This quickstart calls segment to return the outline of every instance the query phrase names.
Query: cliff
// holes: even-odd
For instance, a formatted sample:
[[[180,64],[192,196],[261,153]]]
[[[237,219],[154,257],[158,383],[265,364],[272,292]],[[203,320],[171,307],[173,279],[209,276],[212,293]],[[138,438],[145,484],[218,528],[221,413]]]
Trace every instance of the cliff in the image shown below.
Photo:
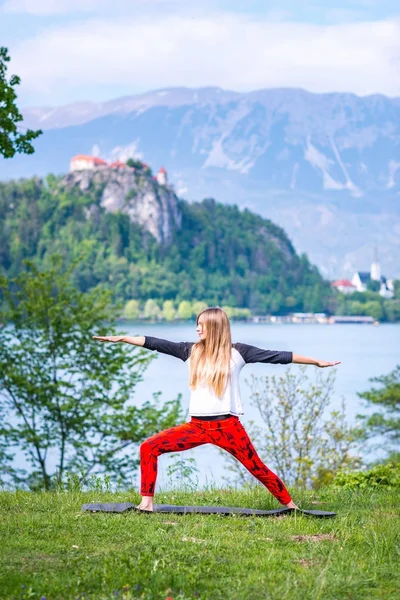
[[[167,185],[160,185],[151,175],[150,170],[140,170],[128,167],[115,169],[106,167],[93,170],[86,170],[70,172],[61,179],[60,187],[70,189],[77,187],[85,193],[100,195],[100,206],[110,213],[121,212],[128,215],[132,223],[136,223],[152,234],[157,241],[162,244],[169,244],[175,231],[180,228],[182,218],[178,203],[178,199],[172,188]]]

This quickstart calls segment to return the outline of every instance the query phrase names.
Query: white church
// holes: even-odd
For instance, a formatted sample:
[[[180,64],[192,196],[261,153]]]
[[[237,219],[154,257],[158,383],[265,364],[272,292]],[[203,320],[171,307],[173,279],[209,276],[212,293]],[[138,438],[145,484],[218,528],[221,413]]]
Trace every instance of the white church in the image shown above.
[[[380,285],[379,294],[383,297],[389,299],[394,296],[394,288],[392,279],[388,279],[381,274],[381,268],[375,252],[374,260],[371,262],[370,272],[362,272],[358,271],[352,276],[351,284],[355,287],[354,291],[365,292],[367,289],[367,285],[369,281],[377,281]]]

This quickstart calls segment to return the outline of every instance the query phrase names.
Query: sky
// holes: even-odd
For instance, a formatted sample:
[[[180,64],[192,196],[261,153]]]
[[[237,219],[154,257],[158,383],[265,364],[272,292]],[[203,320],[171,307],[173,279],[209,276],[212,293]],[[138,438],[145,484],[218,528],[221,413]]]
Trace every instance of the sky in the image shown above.
[[[396,0],[338,0],[334,1],[272,0],[205,0],[201,2],[189,0],[53,0],[0,0],[0,45],[8,47],[11,58],[8,73],[20,75],[22,82],[18,90],[19,105],[24,106],[54,106],[83,101],[97,102],[156,89],[180,86],[194,87],[213,86],[242,92],[272,87],[299,87],[314,92],[350,92],[360,95],[377,94],[400,97],[400,2]]]

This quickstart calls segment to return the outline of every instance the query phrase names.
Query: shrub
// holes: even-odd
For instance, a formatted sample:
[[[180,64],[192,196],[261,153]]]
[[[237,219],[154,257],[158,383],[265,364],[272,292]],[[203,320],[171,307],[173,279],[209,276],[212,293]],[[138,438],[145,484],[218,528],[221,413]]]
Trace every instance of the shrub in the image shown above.
[[[388,463],[375,466],[369,470],[365,471],[340,471],[336,476],[333,482],[334,487],[341,487],[347,489],[351,489],[386,486],[390,488],[396,487],[400,487],[400,463],[392,463]]]

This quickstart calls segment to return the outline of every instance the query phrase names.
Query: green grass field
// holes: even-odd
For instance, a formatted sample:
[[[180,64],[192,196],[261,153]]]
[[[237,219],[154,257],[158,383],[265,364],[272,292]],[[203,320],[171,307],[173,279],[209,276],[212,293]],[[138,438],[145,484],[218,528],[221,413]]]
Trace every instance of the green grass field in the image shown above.
[[[337,519],[313,519],[298,515],[275,518],[206,515],[140,514],[133,512],[122,514],[98,514],[82,513],[80,508],[83,503],[94,501],[140,501],[136,493],[63,492],[55,493],[0,492],[0,599],[79,599],[164,600],[168,597],[174,600],[343,599],[400,599],[400,491],[379,489],[364,491],[337,490],[327,488],[318,492],[302,492],[293,496],[304,507],[337,511]],[[161,493],[156,496],[157,503],[194,504],[215,504],[269,509],[278,507],[276,502],[261,486],[248,490]]]

